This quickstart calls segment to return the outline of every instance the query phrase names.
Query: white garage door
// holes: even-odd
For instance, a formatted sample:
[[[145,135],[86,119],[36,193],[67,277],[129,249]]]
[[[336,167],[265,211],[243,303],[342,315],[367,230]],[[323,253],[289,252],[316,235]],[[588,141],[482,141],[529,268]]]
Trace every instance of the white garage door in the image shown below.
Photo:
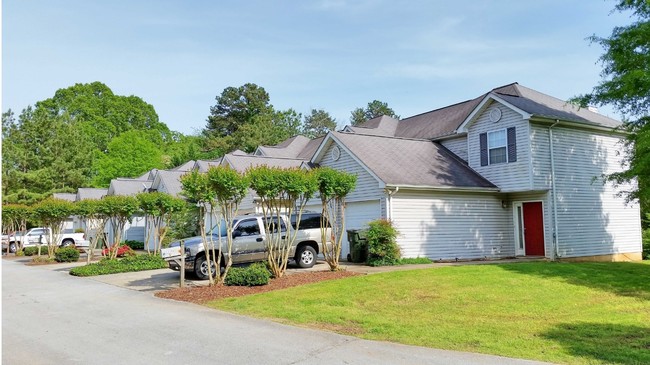
[[[380,200],[376,200],[372,201],[347,203],[345,212],[346,216],[346,231],[350,229],[358,229],[367,228],[367,223],[380,218],[381,212]],[[347,232],[344,235],[341,254],[341,258],[345,260],[349,251]]]

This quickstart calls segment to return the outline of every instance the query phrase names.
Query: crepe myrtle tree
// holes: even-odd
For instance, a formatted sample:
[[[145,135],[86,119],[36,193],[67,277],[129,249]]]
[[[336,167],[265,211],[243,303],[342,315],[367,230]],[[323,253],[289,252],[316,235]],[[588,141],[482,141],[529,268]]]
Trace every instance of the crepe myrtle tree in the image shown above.
[[[356,175],[332,169],[332,168],[323,167],[315,170],[315,174],[318,182],[318,189],[322,204],[321,227],[321,238],[323,243],[323,255],[331,270],[335,271],[339,269],[339,259],[343,242],[343,234],[345,231],[345,197],[356,187]],[[331,237],[327,237],[328,228],[331,228]],[[331,245],[324,244],[331,240]]]
[[[103,212],[108,211],[101,206],[107,201],[104,200],[89,199],[76,202],[76,215],[84,221],[84,231],[85,235],[89,240],[89,247],[87,252],[86,263],[89,264],[94,256],[94,249],[98,248],[98,244],[100,240],[107,241],[105,230],[106,225],[110,217]]]
[[[34,217],[41,223],[43,227],[49,228],[51,234],[46,234],[45,237],[48,249],[48,258],[53,259],[57,244],[60,240],[64,225],[70,216],[75,214],[75,206],[72,202],[65,200],[53,198],[49,198],[42,201],[33,207]],[[41,247],[39,244],[38,249],[38,255],[41,256]]]
[[[227,261],[225,262],[224,269],[219,275],[218,283],[222,284],[225,280],[229,270],[232,265],[233,228],[234,222],[234,217],[238,214],[239,206],[242,200],[248,193],[249,184],[248,177],[227,166],[210,167],[207,173],[207,177],[209,189],[214,192],[216,209],[217,208],[222,219],[217,219],[218,232],[221,232],[221,225],[225,224],[226,230],[226,234],[225,238],[226,244]],[[218,252],[223,253],[223,237],[219,236]],[[216,267],[222,267],[222,254],[216,256]]]
[[[302,213],[307,202],[314,194],[317,189],[317,181],[314,174],[310,171],[297,168],[286,169],[264,166],[257,166],[247,171],[251,187],[261,199],[261,204],[267,236],[266,247],[269,266],[272,273],[276,278],[282,277],[286,270],[290,251],[297,235]],[[296,227],[292,230],[287,226],[287,234],[280,234],[282,218],[283,214],[290,218],[292,214],[297,214]]]
[[[109,246],[108,255],[109,259],[113,259],[117,258],[119,244],[122,240],[122,237],[126,224],[131,222],[133,215],[139,211],[139,202],[135,197],[129,196],[107,196],[102,199],[102,203],[99,205],[100,213],[108,217],[108,222],[110,225],[112,236],[112,241]]]
[[[211,239],[207,239],[205,223],[206,215],[210,213],[210,222],[212,222],[212,206],[214,205],[215,193],[211,188],[208,182],[208,178],[206,173],[202,173],[196,170],[193,170],[181,176],[182,191],[181,195],[185,196],[188,202],[195,204],[199,208],[198,221],[200,234],[206,255],[198,258],[195,264],[201,267],[205,266],[210,287],[215,284],[213,270],[217,270],[213,263],[214,257],[214,244]]]
[[[162,192],[155,192],[149,193],[143,192],[135,196],[139,200],[140,209],[146,218],[147,226],[152,228],[147,230],[145,240],[148,254],[150,251],[148,241],[153,238],[154,248],[154,253],[158,254],[160,250],[173,214],[179,212],[184,209],[186,204],[184,200]],[[153,230],[153,237],[150,235]]]
[[[16,231],[23,231],[27,229],[27,222],[32,213],[31,208],[25,205],[19,204],[8,204],[2,206],[2,230],[10,237],[13,233],[14,241],[14,248],[11,247],[11,244],[8,244],[7,249],[8,254],[11,251],[18,252],[22,247],[21,243],[16,241]]]

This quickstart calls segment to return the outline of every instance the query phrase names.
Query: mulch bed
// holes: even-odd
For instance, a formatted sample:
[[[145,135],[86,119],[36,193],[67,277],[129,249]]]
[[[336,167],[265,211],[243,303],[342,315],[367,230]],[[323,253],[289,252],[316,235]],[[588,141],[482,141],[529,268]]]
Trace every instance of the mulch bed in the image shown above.
[[[162,298],[201,304],[212,300],[231,297],[236,297],[282,289],[323,281],[339,279],[363,274],[346,271],[325,271],[321,272],[308,272],[287,274],[278,279],[271,279],[268,285],[250,287],[232,286],[224,286],[224,285],[208,287],[208,286],[185,288],[180,288],[157,292],[155,296]]]

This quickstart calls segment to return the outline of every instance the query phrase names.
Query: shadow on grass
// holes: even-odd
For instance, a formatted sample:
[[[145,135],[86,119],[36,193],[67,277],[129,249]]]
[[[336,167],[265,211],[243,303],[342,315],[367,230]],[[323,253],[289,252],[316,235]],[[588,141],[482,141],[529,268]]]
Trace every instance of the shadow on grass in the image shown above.
[[[513,272],[545,278],[560,278],[568,283],[611,292],[618,295],[638,298],[645,300],[650,300],[650,265],[640,263],[614,262],[566,263],[555,263],[541,262],[537,263],[505,264],[498,266]]]
[[[650,328],[640,326],[594,323],[566,323],[559,325],[547,332],[542,334],[543,337],[556,342],[573,355],[597,360],[604,363],[619,364],[650,364]]]

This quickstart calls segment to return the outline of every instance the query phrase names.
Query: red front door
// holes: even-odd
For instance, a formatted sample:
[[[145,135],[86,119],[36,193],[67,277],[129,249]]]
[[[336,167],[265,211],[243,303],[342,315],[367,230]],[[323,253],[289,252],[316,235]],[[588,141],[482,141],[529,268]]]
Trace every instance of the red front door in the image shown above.
[[[545,256],[544,243],[544,232],[543,211],[541,202],[532,202],[530,203],[523,203],[523,217],[524,231],[525,253],[528,256]]]

